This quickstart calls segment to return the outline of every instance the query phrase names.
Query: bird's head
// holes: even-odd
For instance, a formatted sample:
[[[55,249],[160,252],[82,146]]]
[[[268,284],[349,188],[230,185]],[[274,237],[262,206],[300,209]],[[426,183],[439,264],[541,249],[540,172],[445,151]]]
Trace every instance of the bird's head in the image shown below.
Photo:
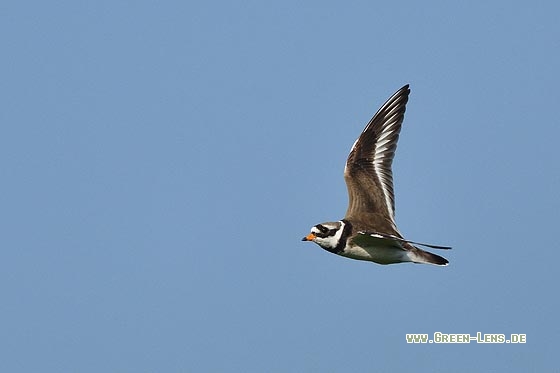
[[[336,222],[328,222],[316,225],[312,227],[310,233],[301,240],[304,241],[310,241],[314,242],[320,246],[324,249],[331,251],[337,247],[340,241],[344,227],[344,222],[340,221]]]

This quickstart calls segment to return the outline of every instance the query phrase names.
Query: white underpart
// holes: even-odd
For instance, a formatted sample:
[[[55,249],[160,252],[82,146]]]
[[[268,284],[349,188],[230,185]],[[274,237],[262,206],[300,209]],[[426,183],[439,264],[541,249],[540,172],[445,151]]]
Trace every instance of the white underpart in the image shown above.
[[[341,255],[347,257],[360,260],[372,261],[381,264],[390,264],[411,261],[406,250],[403,250],[400,244],[396,241],[385,238],[377,234],[367,234],[373,239],[366,241],[362,240],[359,244],[349,245]]]

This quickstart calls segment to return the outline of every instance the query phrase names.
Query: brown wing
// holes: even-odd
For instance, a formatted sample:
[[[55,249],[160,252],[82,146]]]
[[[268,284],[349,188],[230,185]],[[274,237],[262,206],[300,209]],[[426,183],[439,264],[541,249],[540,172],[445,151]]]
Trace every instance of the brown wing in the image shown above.
[[[392,96],[385,103],[371,119],[358,139],[354,144],[347,160],[344,174],[349,196],[349,206],[346,214],[347,218],[358,214],[369,213],[380,215],[388,219],[394,224],[394,200],[392,170],[391,168],[404,115],[406,105],[410,91],[409,86],[405,85]]]

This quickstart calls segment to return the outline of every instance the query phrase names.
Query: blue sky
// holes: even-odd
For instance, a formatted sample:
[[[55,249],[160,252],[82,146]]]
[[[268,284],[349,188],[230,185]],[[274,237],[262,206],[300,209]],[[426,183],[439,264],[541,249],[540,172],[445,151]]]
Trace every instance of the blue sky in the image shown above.
[[[559,6],[554,2],[368,2],[238,2],[4,1],[0,10],[2,133],[0,140],[2,255],[1,265],[0,371],[15,372],[356,371],[551,371],[558,347],[557,234],[560,217],[559,123],[557,114],[560,55]],[[452,245],[448,268],[408,264],[385,266],[338,257],[300,240],[314,224],[342,218],[348,202],[342,172],[349,149],[367,121],[393,92],[408,82],[412,90],[394,164],[397,224],[404,235],[414,240]],[[526,333],[527,344],[406,345],[405,333]]]

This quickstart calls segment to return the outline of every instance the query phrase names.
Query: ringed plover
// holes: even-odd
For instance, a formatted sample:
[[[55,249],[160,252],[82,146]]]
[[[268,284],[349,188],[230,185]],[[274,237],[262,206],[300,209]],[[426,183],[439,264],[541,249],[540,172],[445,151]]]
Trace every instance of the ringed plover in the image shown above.
[[[410,90],[409,85],[405,85],[389,98],[372,118],[352,147],[346,163],[344,174],[349,196],[349,205],[344,219],[337,221],[318,224],[311,228],[311,232],[301,240],[314,242],[329,252],[353,259],[371,261],[380,264],[391,264],[404,262],[425,263],[443,266],[449,264],[447,259],[421,249],[414,245],[438,249],[450,249],[450,247],[433,245],[416,242],[403,238],[397,228],[394,218],[395,203],[394,199],[392,169],[391,168]]]

